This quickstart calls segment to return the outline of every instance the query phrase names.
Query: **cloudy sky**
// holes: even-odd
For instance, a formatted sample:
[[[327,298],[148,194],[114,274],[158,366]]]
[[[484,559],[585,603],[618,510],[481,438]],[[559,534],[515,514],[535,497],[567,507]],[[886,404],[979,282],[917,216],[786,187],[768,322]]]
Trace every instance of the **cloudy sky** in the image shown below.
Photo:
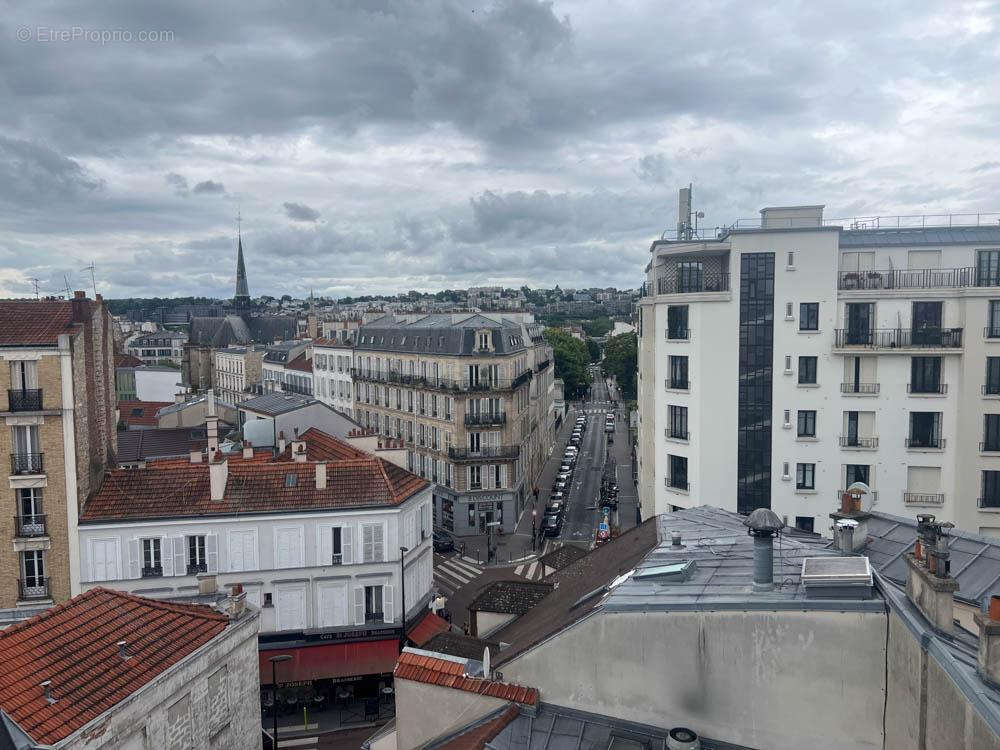
[[[86,265],[95,262],[98,290],[109,296],[233,294],[235,214],[241,210],[251,293],[343,295],[493,284],[637,286],[652,238],[676,223],[676,188],[694,182],[696,205],[711,226],[754,215],[763,204],[824,203],[827,217],[1000,210],[1000,4],[989,2],[696,2],[578,0],[250,2],[0,2],[0,296],[31,294],[33,276],[45,291],[90,285]]]

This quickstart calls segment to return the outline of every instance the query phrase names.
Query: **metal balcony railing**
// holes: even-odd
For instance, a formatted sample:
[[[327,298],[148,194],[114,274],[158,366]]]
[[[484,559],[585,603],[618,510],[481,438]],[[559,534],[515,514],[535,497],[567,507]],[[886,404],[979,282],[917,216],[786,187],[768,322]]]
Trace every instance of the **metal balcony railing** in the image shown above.
[[[979,443],[979,448],[980,452],[1000,452],[1000,441],[994,441],[984,441]]]
[[[871,395],[878,394],[880,390],[880,383],[846,382],[841,384],[841,392],[846,395],[860,394],[865,395]]]
[[[156,566],[143,566],[141,569],[141,578],[163,577],[163,570],[161,564]]]
[[[943,269],[900,269],[849,271],[840,272],[838,278],[838,290],[926,289],[937,288],[955,288],[977,286],[996,286],[996,278],[990,275],[980,276],[976,267],[962,267]],[[979,283],[981,280],[989,283]]]
[[[660,295],[669,294],[686,294],[710,292],[724,292],[730,290],[730,274],[726,272],[705,271],[701,273],[681,274],[675,277],[661,277],[656,280],[656,294]],[[643,296],[648,296],[644,292]]]
[[[665,477],[664,481],[666,489],[673,489],[685,491],[690,491],[691,485],[687,478],[679,478]]]
[[[43,453],[11,453],[11,471],[12,475],[40,474],[44,472],[43,463]]]
[[[945,498],[944,494],[940,493],[921,493],[903,492],[903,502],[907,505],[942,505]]]
[[[867,330],[835,329],[835,347],[857,347],[873,349],[936,348],[962,348],[962,328],[947,328],[932,327],[920,329],[871,329]]]
[[[34,514],[30,515],[17,515],[14,517],[15,525],[15,537],[26,538],[44,536],[47,534],[46,525],[46,516],[43,514]]]
[[[874,504],[878,502],[878,490],[873,490],[862,496],[862,501],[863,505]],[[836,499],[839,502],[844,494],[849,494],[845,488],[837,491]]]
[[[908,448],[918,448],[941,449],[945,448],[946,440],[943,438],[938,437],[926,438],[911,438],[905,438],[905,446]]]
[[[919,384],[915,386],[913,383],[907,383],[907,392],[913,394],[947,394],[948,390],[948,385],[944,383],[930,384]]]
[[[1000,383],[985,383],[981,388],[983,395],[1000,395]]]
[[[878,447],[879,438],[875,437],[862,437],[840,436],[839,443],[841,447],[850,448],[860,448],[873,449]]]
[[[683,380],[671,378],[665,378],[665,389],[670,390],[690,390],[690,378]]]
[[[689,440],[689,431],[674,430],[670,428],[664,428],[664,434],[667,439],[684,440]]]
[[[9,389],[8,394],[9,410],[13,412],[20,411],[38,411],[42,410],[42,389]]]
[[[665,332],[665,339],[668,341],[688,341],[690,338],[690,329],[686,328],[682,329],[668,329]]]
[[[194,575],[200,573],[207,573],[207,563],[202,562],[200,563],[188,563],[186,571],[188,575]]]
[[[469,413],[465,414],[464,423],[468,426],[501,426],[507,423],[506,414],[502,412],[496,413],[487,412],[485,413]]]
[[[50,580],[48,577],[31,577],[18,580],[18,597],[19,601],[43,600],[51,597],[49,584]]]
[[[1000,508],[1000,494],[995,495],[978,497],[977,504],[979,508]]]
[[[984,327],[984,338],[989,339],[1000,339],[1000,325],[996,324]]]
[[[448,452],[449,458],[458,461],[473,461],[495,459],[514,459],[518,458],[520,451],[520,447],[515,445],[507,445],[503,446],[493,446],[483,447],[477,450],[466,448],[449,447]]]

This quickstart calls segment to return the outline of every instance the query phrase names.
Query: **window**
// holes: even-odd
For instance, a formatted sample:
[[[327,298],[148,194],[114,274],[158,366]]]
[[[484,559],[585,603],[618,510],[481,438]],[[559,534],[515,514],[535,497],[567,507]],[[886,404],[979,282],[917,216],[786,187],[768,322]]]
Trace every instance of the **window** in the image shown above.
[[[704,276],[703,265],[701,261],[684,261],[677,264],[677,289],[678,293],[701,292],[704,288]]]
[[[482,489],[482,466],[469,466],[469,489]]]
[[[797,463],[796,478],[796,490],[815,490],[815,463]]]
[[[800,356],[798,359],[798,384],[817,384],[817,368],[818,358],[814,356]]]
[[[385,560],[384,539],[384,529],[382,524],[366,523],[361,524],[362,540],[362,562],[381,562]]]
[[[816,437],[816,410],[799,410],[797,414],[797,433],[798,437]]]
[[[794,266],[795,255],[794,251],[788,251],[787,256],[786,263],[786,267],[791,268],[795,267]]]
[[[688,408],[683,406],[669,405],[670,438],[688,440]]]
[[[1000,300],[990,300],[988,304],[988,325],[986,331],[986,338],[1000,338]]]
[[[814,517],[810,516],[802,517],[804,516],[796,516],[795,521],[795,526],[797,529],[811,533],[814,533]]]
[[[494,476],[494,488],[498,488],[498,489],[503,487],[503,465],[496,465],[492,467]]]
[[[850,486],[855,483],[860,482],[870,486],[870,465],[847,464],[845,468],[845,488]]]
[[[1000,250],[981,250],[977,252],[977,286],[1000,286]]]
[[[20,594],[21,598],[36,598],[48,596],[47,581],[45,567],[44,550],[32,550],[21,553],[22,590]]]
[[[846,324],[845,343],[849,345],[872,345],[875,315],[874,303],[846,303]]]
[[[911,357],[911,373],[910,392],[924,394],[944,392],[941,376],[942,362],[942,357]]]
[[[204,535],[187,536],[188,555],[187,572],[189,575],[207,571],[206,539]]]
[[[145,578],[148,577],[158,577],[163,575],[161,547],[161,538],[146,538],[141,540],[142,550],[142,565],[141,576]]]
[[[689,389],[688,366],[688,356],[670,356],[670,380],[671,388],[685,390]]]
[[[669,306],[667,313],[667,338],[671,340],[685,340],[689,338],[688,317],[688,305],[681,306]]]
[[[799,320],[799,330],[806,331],[817,331],[819,328],[818,314],[819,308],[819,303],[800,303]]]
[[[18,502],[17,507],[18,511],[19,531],[24,531],[26,527],[39,526],[39,534],[44,531],[45,518],[43,513],[42,500],[43,488],[22,488],[17,490]]]
[[[1000,395],[1000,357],[987,357],[986,380],[983,389],[985,395]]]
[[[984,441],[982,446],[982,450],[987,451],[1000,451],[1000,414],[986,414],[984,417]]]
[[[383,586],[378,585],[364,587],[365,607],[365,624],[375,624],[385,622],[385,617],[383,595],[384,595]]]
[[[1000,508],[1000,471],[993,470],[989,471],[982,471],[982,493],[979,502],[979,507],[992,508]]]
[[[686,490],[689,489],[688,476],[687,472],[688,464],[687,458],[671,454],[669,457],[669,486],[674,488]]]
[[[941,435],[941,412],[910,412],[910,432],[906,447],[917,448],[944,448],[944,441]]]

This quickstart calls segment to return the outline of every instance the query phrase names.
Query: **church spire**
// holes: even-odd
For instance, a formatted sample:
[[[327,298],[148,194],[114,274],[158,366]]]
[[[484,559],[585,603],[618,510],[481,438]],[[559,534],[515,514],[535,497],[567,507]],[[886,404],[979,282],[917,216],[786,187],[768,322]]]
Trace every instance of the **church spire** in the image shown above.
[[[242,244],[241,233],[241,216],[238,212],[237,220],[238,228],[238,250],[236,274],[236,286],[234,300],[235,306],[248,306],[250,302]]]

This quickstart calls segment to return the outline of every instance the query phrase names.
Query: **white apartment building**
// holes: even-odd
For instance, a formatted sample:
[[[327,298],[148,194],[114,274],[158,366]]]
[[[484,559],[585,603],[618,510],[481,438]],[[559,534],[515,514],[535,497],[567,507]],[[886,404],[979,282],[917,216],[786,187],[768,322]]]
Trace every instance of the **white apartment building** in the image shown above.
[[[353,414],[354,402],[351,370],[353,345],[333,339],[321,338],[313,341],[313,377],[314,397],[348,416]]]
[[[154,365],[169,362],[180,368],[183,356],[183,347],[188,339],[187,333],[167,330],[163,330],[153,333],[136,337],[127,344],[127,353],[140,359],[147,365]]]
[[[900,515],[928,512],[984,534],[1000,535],[1000,226],[973,215],[963,227],[958,217],[944,217],[945,226],[905,226],[907,221],[825,222],[820,205],[762,209],[760,222],[713,231],[704,238],[682,225],[678,239],[654,241],[639,310],[639,473],[642,516],[708,503],[744,513],[769,506],[795,526],[820,531],[845,488],[859,480],[871,488],[863,507]]]
[[[273,345],[268,348],[262,363],[261,389],[263,393],[284,392],[310,396],[314,394],[312,353],[310,341],[304,340],[296,340]]]
[[[216,397],[223,403],[233,407],[253,396],[250,387],[260,382],[262,361],[264,356],[264,346],[234,346],[214,351],[213,365],[214,369],[213,379]]]

